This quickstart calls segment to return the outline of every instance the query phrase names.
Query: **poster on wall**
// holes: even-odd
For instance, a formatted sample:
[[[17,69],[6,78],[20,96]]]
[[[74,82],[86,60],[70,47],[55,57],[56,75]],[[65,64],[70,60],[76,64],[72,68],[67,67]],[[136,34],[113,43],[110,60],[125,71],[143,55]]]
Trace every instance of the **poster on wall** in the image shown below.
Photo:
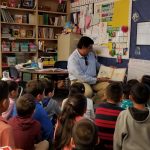
[[[83,34],[90,37],[94,40],[94,47],[97,54],[98,55],[103,57],[114,58],[128,59],[129,57],[129,51],[130,31],[130,25],[131,3],[133,3],[129,0],[109,0],[105,1],[99,1],[96,3],[94,3],[94,14],[91,14],[91,22],[87,29],[83,24],[82,22],[82,25],[84,33]],[[89,14],[87,9],[86,15]]]
[[[150,45],[150,22],[140,22],[142,23],[137,23],[137,35],[136,40],[137,38],[136,42],[136,45]]]

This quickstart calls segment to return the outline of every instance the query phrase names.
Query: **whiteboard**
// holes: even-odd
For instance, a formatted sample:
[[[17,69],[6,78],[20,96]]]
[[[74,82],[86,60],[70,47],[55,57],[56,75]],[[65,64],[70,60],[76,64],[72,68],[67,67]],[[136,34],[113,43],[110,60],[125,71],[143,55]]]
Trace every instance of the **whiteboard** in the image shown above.
[[[132,79],[136,79],[140,81],[143,75],[150,75],[150,68],[149,70],[150,66],[150,61],[148,60],[135,59],[131,59],[129,60],[128,69],[128,80]]]
[[[137,38],[136,43],[138,45],[150,45],[150,22],[140,22],[142,23],[138,23],[137,26],[137,37],[136,40]]]

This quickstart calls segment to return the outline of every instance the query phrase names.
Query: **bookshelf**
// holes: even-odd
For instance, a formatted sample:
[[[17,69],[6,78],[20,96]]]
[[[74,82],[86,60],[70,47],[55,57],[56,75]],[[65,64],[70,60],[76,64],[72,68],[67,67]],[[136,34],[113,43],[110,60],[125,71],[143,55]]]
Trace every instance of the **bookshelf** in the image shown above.
[[[0,78],[2,75],[2,71],[7,69],[11,63],[9,60],[12,61],[12,64],[25,62],[29,59],[33,59],[39,57],[46,58],[50,63],[45,63],[45,67],[52,67],[57,59],[57,52],[58,34],[60,34],[66,21],[69,20],[70,1],[66,0],[61,4],[59,4],[59,1],[53,0],[44,0],[44,4],[42,0],[30,0],[33,1],[33,5],[29,7],[24,4],[20,3],[20,0],[16,0],[16,4],[12,4],[5,0],[0,0],[0,21],[1,19],[0,26],[1,30],[0,35],[0,73]]]

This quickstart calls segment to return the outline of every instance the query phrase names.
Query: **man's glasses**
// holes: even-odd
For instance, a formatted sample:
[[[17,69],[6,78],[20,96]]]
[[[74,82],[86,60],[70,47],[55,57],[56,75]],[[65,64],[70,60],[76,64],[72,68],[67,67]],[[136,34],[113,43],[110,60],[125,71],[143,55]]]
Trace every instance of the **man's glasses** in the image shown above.
[[[87,66],[88,64],[88,60],[87,56],[84,57],[85,61],[85,65]]]

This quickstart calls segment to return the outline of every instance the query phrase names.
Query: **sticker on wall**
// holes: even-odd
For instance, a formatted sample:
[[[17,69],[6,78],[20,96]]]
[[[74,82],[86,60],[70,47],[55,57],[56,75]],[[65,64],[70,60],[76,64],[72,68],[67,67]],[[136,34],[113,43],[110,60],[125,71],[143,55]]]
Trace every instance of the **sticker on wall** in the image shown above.
[[[138,12],[134,12],[136,13],[133,13],[132,18],[134,22],[137,22],[138,21],[140,17]]]
[[[135,50],[135,55],[140,55],[141,53],[141,49],[138,45]]]

